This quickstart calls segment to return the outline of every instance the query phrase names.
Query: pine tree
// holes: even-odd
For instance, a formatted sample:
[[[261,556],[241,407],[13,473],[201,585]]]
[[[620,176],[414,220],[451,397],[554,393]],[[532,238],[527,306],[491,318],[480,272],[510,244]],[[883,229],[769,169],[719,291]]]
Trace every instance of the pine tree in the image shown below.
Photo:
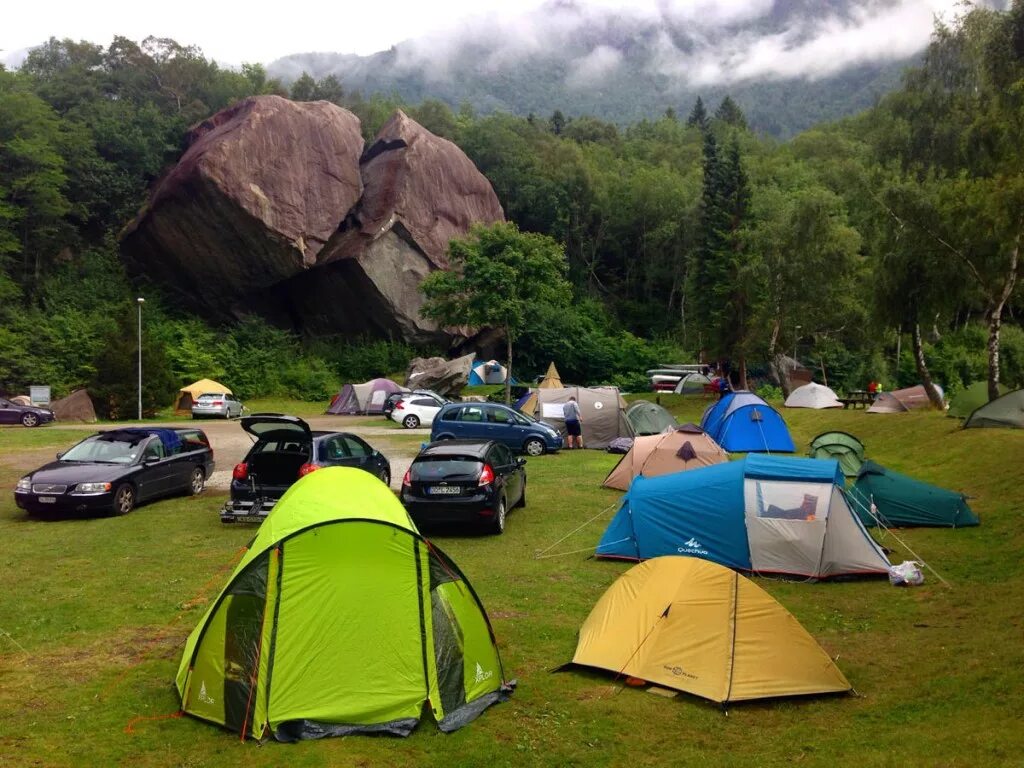
[[[745,116],[740,108],[732,98],[727,95],[723,99],[715,113],[715,119],[733,127],[743,130],[747,130],[748,126]]]
[[[700,96],[698,96],[696,101],[687,120],[687,127],[697,127],[702,131],[706,131],[708,124],[708,117],[706,109]]]

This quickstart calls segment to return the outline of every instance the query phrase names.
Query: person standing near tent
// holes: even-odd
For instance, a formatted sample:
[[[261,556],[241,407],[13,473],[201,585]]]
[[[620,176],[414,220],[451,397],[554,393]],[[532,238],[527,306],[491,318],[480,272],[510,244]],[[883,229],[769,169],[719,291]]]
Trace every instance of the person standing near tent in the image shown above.
[[[568,438],[568,449],[578,448],[583,449],[583,444],[581,434],[581,412],[575,397],[573,395],[563,406],[563,417],[565,422]]]

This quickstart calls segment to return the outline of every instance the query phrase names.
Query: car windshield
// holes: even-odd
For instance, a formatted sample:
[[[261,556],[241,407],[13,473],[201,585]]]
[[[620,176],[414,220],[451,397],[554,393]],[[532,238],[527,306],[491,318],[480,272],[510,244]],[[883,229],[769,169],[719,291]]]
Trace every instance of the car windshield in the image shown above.
[[[127,464],[132,463],[138,456],[141,450],[142,443],[147,439],[149,435],[140,435],[136,437],[122,436],[113,439],[100,436],[89,438],[71,448],[60,459],[64,461]]]
[[[482,470],[482,462],[478,459],[467,457],[437,456],[425,456],[417,459],[411,466],[411,480],[429,482],[468,476],[473,477],[477,476]]]
[[[207,401],[221,399],[225,396],[222,394],[203,394],[199,396],[198,401]]]

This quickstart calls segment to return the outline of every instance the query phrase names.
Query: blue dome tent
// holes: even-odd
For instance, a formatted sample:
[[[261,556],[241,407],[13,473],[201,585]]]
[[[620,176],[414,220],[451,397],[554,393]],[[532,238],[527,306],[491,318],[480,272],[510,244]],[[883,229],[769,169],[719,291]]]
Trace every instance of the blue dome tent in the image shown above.
[[[795,452],[795,446],[782,416],[761,398],[749,391],[736,391],[726,395],[704,413],[700,427],[727,452]]]
[[[742,571],[785,574],[815,579],[861,574],[886,574],[890,563],[851,509],[842,488],[844,479],[837,461],[753,455],[740,460],[651,478],[636,477],[622,500],[620,509],[605,531],[594,555],[600,558],[642,560],[665,555],[694,556]]]

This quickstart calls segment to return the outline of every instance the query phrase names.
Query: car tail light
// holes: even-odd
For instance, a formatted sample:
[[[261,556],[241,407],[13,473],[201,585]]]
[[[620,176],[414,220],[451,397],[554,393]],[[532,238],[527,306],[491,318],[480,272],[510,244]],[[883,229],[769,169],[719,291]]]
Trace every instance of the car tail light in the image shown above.
[[[236,465],[233,470],[232,474],[233,480],[243,481],[248,478],[248,467],[247,463],[243,462]]]
[[[213,401],[209,403],[209,404],[213,406],[221,406],[225,403],[222,401]]]
[[[320,465],[313,463],[306,463],[299,467],[298,473],[298,477],[301,478],[319,469]]]
[[[405,486],[411,487],[411,470],[406,470],[402,481],[402,485]]]
[[[481,486],[489,485],[494,481],[495,477],[493,470],[490,465],[484,463],[478,485]]]
[[[398,401],[394,406],[394,410],[402,410],[404,409],[404,405],[402,401]]]

